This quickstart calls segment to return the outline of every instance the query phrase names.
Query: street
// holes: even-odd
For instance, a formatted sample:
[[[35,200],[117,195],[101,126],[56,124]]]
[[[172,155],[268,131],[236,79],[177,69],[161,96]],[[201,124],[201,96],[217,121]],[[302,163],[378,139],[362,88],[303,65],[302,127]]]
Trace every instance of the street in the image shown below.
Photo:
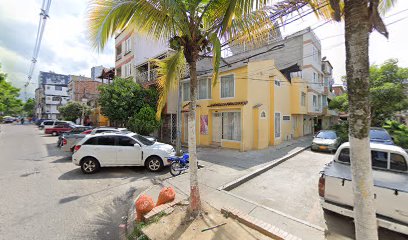
[[[118,239],[118,226],[122,221],[122,217],[126,216],[134,196],[151,184],[155,177],[168,174],[168,169],[156,175],[147,171],[143,167],[121,168],[104,168],[99,173],[92,175],[84,175],[78,167],[71,163],[70,154],[62,153],[56,146],[57,137],[46,136],[34,125],[20,125],[2,124],[0,135],[0,187],[1,191],[0,204],[0,239]]]

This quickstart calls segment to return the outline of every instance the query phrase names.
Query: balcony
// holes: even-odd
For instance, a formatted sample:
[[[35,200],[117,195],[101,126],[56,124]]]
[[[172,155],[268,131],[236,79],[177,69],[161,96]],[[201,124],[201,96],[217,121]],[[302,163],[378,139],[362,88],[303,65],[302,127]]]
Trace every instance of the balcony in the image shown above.
[[[338,116],[338,112],[334,110],[330,110],[328,107],[324,107],[323,110],[323,114],[326,116]]]
[[[157,79],[157,69],[151,69],[153,70],[140,72],[136,75],[136,80],[140,83],[145,83],[149,82],[154,81]]]

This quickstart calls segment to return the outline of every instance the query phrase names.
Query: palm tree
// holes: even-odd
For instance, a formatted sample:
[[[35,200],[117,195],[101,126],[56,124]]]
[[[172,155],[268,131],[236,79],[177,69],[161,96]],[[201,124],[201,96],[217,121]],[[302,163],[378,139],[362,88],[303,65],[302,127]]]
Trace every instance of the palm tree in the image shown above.
[[[376,212],[374,204],[373,181],[371,163],[371,156],[369,138],[369,131],[371,123],[370,115],[369,92],[369,56],[368,51],[369,39],[369,35],[374,29],[388,38],[388,33],[380,15],[393,6],[395,0],[294,0],[285,0],[286,3],[296,3],[303,7],[306,3],[320,16],[338,21],[344,19],[345,23],[346,67],[349,107],[349,137],[351,152],[351,166],[354,197],[354,210],[356,239],[378,239]]]
[[[161,61],[156,62],[159,68],[158,88],[161,94],[158,104],[158,117],[166,101],[168,90],[177,87],[177,81],[184,75],[186,62],[189,68],[190,90],[190,98],[188,122],[188,149],[190,156],[190,210],[193,215],[199,214],[201,207],[197,173],[196,134],[195,128],[197,91],[197,76],[196,67],[200,54],[205,51],[212,51],[213,74],[212,79],[214,84],[218,76],[218,72],[221,55],[221,41],[228,41],[233,39],[237,41],[255,41],[254,36],[265,34],[273,26],[269,16],[273,9],[266,7],[267,0],[104,0],[95,0],[90,3],[89,20],[89,28],[94,46],[99,49],[103,49],[109,38],[113,37],[114,33],[127,27],[133,27],[137,32],[146,34],[157,39],[168,41],[171,48],[175,50],[174,54]]]

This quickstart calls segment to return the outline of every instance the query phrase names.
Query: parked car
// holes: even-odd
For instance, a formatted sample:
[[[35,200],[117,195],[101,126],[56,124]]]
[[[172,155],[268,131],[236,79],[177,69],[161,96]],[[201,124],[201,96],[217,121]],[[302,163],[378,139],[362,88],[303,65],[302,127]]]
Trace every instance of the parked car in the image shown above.
[[[62,134],[63,132],[67,132],[73,129],[75,126],[71,124],[67,123],[61,123],[63,124],[56,125],[50,128],[46,128],[44,131],[45,134],[53,134],[51,135],[56,136]]]
[[[340,138],[336,133],[334,130],[320,130],[315,136],[312,142],[311,149],[314,151],[320,150],[321,151],[328,151],[332,152],[336,150],[341,143]]]
[[[76,126],[76,127],[70,130],[71,131],[63,132],[63,133],[59,135],[59,138],[57,144],[58,147],[61,147],[63,142],[63,139],[65,139],[73,137],[74,135],[83,133],[85,131],[92,131],[92,127],[90,126]]]
[[[53,121],[50,119],[37,119],[35,122],[36,125],[39,126],[40,126],[42,122],[47,121]]]
[[[374,185],[375,208],[377,212],[378,226],[402,233],[408,234],[408,154],[400,147],[391,145],[375,143],[370,143],[372,162]],[[348,142],[341,145],[334,156],[334,160],[325,167],[320,178],[318,187],[323,209],[353,218],[353,206],[354,206],[352,181],[350,166],[350,145]]]
[[[4,118],[3,116],[3,123],[12,123],[16,121],[17,119],[13,117],[9,116],[5,116]]]
[[[385,144],[390,145],[394,145],[393,139],[392,138],[388,132],[385,129],[376,127],[372,127],[371,126],[369,135],[370,137],[370,141],[372,142]]]
[[[169,164],[167,160],[168,157],[175,156],[175,149],[170,145],[151,141],[140,135],[133,133],[129,133],[125,134],[121,133],[102,133],[93,135],[89,134],[81,140],[75,145],[72,160],[74,164],[80,166],[83,173],[88,174],[97,172],[101,167],[116,166],[144,166],[149,170],[154,172],[159,171],[165,166]]]

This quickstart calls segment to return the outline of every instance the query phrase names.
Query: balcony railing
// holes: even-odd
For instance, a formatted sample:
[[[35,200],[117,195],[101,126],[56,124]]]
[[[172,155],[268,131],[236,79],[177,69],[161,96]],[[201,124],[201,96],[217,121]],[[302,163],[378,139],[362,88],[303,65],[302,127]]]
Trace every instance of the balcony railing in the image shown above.
[[[138,73],[136,77],[137,79],[140,83],[146,83],[151,81],[155,81],[157,78],[157,69],[153,69],[149,71],[146,71]]]

